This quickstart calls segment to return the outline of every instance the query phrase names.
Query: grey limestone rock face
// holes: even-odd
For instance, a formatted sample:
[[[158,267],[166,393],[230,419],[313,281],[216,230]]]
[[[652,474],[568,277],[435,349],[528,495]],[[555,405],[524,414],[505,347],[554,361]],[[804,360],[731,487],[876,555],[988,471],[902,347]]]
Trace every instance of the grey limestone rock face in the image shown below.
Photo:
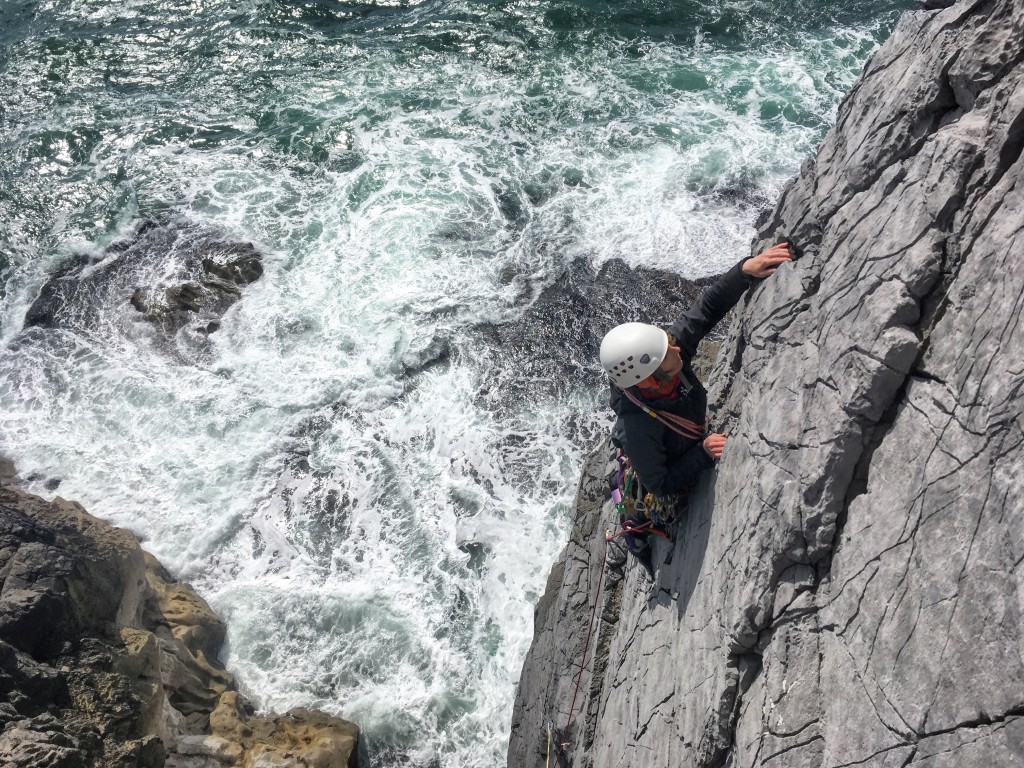
[[[1020,481],[1024,475],[1024,267],[1024,4],[1014,0],[960,1],[906,14],[842,103],[836,125],[760,227],[754,251],[788,237],[804,255],[749,292],[737,311],[711,378],[713,423],[730,437],[723,460],[699,485],[672,544],[656,545],[654,585],[635,564],[610,580],[616,598],[600,612],[566,742],[571,766],[1018,766],[1024,764],[1024,508]],[[545,764],[548,721],[568,722],[572,692],[561,679],[570,676],[601,575],[601,533],[613,516],[585,475],[572,540],[553,570],[518,693],[508,763],[516,768]]]

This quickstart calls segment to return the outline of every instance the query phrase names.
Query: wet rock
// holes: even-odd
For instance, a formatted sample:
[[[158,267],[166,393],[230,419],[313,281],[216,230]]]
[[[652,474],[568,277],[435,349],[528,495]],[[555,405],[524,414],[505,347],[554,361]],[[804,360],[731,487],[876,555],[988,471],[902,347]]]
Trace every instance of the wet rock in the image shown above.
[[[659,270],[630,267],[620,260],[609,260],[596,272],[586,260],[578,259],[567,266],[556,278],[543,288],[523,315],[511,323],[484,325],[474,331],[474,335],[484,341],[486,347],[500,351],[489,368],[501,370],[494,378],[503,382],[500,390],[481,394],[493,410],[532,401],[539,395],[562,395],[576,389],[581,375],[598,375],[598,352],[603,335],[617,324],[638,319],[630,314],[636,306],[644,306],[646,315],[643,321],[668,325],[697,297],[707,281],[688,281],[675,274]]]
[[[153,325],[165,341],[184,331],[192,343],[201,348],[204,338],[218,329],[222,315],[241,297],[242,289],[263,276],[262,255],[251,243],[232,242],[221,234],[187,221],[174,221],[163,223],[148,222],[142,225],[131,239],[115,244],[97,257],[76,257],[55,274],[43,287],[26,315],[25,327],[61,328],[128,333],[140,317]]]
[[[0,454],[0,485],[5,485],[13,483],[17,480],[17,470],[13,461]]]
[[[294,521],[300,521],[293,539],[287,542],[269,531],[269,541],[258,522],[250,528],[253,556],[262,559],[268,569],[275,570],[279,559],[290,555],[296,547],[323,567],[330,567],[338,550],[353,533],[351,516],[354,502],[357,498],[352,479],[344,472],[311,468],[306,453],[299,452],[289,457],[268,499],[268,508],[275,514],[279,513]],[[319,418],[307,426],[315,435],[325,428],[326,421]]]
[[[537,611],[534,643],[523,671],[512,727],[508,766],[544,765],[548,722],[569,730],[554,737],[569,744],[568,766],[727,766],[1015,766],[1021,762],[1024,710],[1022,489],[1018,480],[1024,470],[1023,332],[1024,289],[1024,5],[1006,0],[959,2],[906,14],[846,97],[834,127],[761,225],[753,252],[788,236],[802,248],[803,257],[751,291],[737,309],[713,372],[712,409],[730,437],[723,460],[696,488],[672,542],[654,544],[655,582],[629,562],[623,579],[601,569],[600,532],[614,521],[600,491],[601,471],[585,469],[571,541],[557,563]],[[597,592],[602,593],[591,645],[581,648]],[[587,654],[577,699],[574,666]]]
[[[204,245],[193,258],[220,250],[215,258],[200,258],[201,272],[199,280],[180,283],[164,288],[160,286],[136,288],[129,301],[135,309],[169,335],[186,326],[191,326],[209,334],[219,329],[220,323],[217,319],[241,297],[241,288],[260,278],[263,272],[260,255],[251,244],[215,246]]]
[[[79,256],[71,259],[69,263],[60,268],[41,289],[39,295],[30,307],[26,315],[25,322],[26,327],[36,326],[47,327],[58,327],[63,316],[72,312],[71,304],[75,290],[73,286],[74,276],[88,266],[89,260],[85,257]]]
[[[396,374],[412,376],[445,364],[449,361],[451,354],[451,345],[449,339],[439,335],[431,338],[427,344],[421,348],[411,349],[400,358],[400,370],[395,370]]]

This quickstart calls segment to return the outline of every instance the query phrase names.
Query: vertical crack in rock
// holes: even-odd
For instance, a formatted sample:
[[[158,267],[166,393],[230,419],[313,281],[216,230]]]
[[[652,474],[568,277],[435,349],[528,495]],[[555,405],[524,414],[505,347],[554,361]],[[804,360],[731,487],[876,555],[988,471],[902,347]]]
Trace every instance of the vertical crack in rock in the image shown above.
[[[611,644],[618,621],[621,604],[623,577],[622,573],[616,569],[609,568],[604,574],[605,582],[603,603],[599,615],[599,624],[594,649],[590,683],[587,693],[585,723],[581,740],[584,752],[589,753],[593,745],[595,731],[599,717],[604,684],[607,677]]]
[[[755,653],[731,654],[727,667],[737,670],[733,684],[724,692],[721,705],[718,712],[718,724],[709,723],[709,728],[704,732],[708,738],[703,745],[706,755],[701,764],[707,768],[724,768],[730,761],[736,746],[736,724],[742,705],[743,697],[761,670],[762,664],[761,656]],[[716,727],[718,731],[716,735],[711,735]]]

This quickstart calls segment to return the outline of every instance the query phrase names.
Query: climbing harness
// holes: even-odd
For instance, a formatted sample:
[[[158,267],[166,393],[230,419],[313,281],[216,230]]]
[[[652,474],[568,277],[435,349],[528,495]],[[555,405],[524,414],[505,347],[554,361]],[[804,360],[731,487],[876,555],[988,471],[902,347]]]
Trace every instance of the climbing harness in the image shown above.
[[[637,553],[646,549],[645,541],[640,539],[640,534],[645,538],[651,532],[670,540],[666,530],[675,520],[675,504],[651,493],[644,491],[634,471],[620,450],[617,460],[617,469],[609,479],[612,499],[619,517],[620,531],[607,540],[625,537],[624,543],[630,551]]]

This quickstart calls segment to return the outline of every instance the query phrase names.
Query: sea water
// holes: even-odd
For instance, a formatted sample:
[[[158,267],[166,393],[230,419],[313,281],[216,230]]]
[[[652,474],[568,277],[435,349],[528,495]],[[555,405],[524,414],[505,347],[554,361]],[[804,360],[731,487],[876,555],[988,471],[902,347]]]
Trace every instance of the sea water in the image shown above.
[[[566,539],[569,509],[583,458],[606,434],[609,423],[597,361],[554,388],[537,373],[566,350],[543,349],[528,381],[486,328],[510,328],[569,265],[618,259],[695,278],[719,273],[747,253],[755,219],[825,134],[843,93],[909,0],[847,2],[726,0],[363,2],[293,0],[3,0],[0,20],[0,449],[15,459],[30,491],[80,500],[92,513],[132,530],[177,575],[192,582],[229,624],[224,661],[259,708],[318,707],[361,724],[374,766],[503,766],[516,680],[532,635],[532,615],[550,565]],[[55,328],[24,328],[25,312],[51,276],[82,255],[104,270],[143,221],[255,244],[264,255],[265,276],[244,290],[201,355],[159,340],[123,298],[96,306],[97,319]],[[153,280],[170,269],[171,251],[152,263]],[[638,306],[624,308],[622,319],[644,319]]]

